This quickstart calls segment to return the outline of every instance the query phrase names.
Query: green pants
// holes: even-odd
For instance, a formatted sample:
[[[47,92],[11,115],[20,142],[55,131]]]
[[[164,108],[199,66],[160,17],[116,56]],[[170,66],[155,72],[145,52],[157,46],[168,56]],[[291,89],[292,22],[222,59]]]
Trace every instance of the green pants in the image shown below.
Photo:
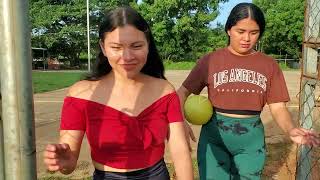
[[[224,116],[220,114],[214,114],[211,120],[206,124],[202,126],[198,147],[198,151],[197,153],[200,179],[203,180],[259,180],[264,166],[266,154],[264,134],[264,128],[259,116],[256,116],[248,118],[235,118]]]

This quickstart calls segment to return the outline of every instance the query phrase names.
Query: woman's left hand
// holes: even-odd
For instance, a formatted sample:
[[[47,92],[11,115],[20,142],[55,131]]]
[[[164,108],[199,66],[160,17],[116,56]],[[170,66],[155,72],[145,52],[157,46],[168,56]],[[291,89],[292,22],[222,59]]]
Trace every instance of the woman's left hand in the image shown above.
[[[302,128],[294,128],[289,131],[289,136],[292,141],[298,144],[302,144],[316,147],[320,146],[320,135],[317,133],[311,130],[309,130]]]

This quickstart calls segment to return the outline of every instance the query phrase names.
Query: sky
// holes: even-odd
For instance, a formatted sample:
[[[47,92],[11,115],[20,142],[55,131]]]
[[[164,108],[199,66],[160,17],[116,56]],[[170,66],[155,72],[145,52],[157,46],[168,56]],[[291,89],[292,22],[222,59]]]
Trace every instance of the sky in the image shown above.
[[[211,23],[212,26],[215,27],[217,23],[218,22],[219,22],[223,25],[224,25],[232,8],[239,3],[244,2],[252,2],[252,0],[229,0],[228,2],[224,3],[219,3],[219,13],[220,13],[216,19],[212,22]]]

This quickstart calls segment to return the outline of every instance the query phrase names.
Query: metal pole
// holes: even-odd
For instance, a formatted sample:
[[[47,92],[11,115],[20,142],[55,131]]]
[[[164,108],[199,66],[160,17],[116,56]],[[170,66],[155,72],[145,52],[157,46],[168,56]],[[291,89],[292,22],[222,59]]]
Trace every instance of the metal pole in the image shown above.
[[[1,42],[0,57],[1,89],[3,109],[2,110],[3,128],[4,150],[5,171],[4,176],[7,180],[32,180],[37,179],[36,168],[35,127],[34,129],[33,103],[31,69],[30,27],[28,17],[29,17],[28,10],[29,10],[28,1],[22,0],[1,0],[0,21],[0,36]]]
[[[90,60],[91,62],[90,47],[90,24],[89,20],[90,22],[89,16],[90,18],[89,5],[89,0],[86,1],[87,11],[87,45],[88,61],[88,72],[92,71],[91,70],[91,64]]]
[[[43,60],[42,58],[43,62],[43,68],[45,71],[45,61],[44,54],[44,50],[42,50],[42,53],[43,57],[42,55]]]
[[[3,140],[3,134],[2,117],[2,105],[1,98],[2,100],[1,95],[1,80],[0,82],[0,180],[4,180],[4,152],[3,147],[4,149]],[[2,9],[1,6],[0,9]]]

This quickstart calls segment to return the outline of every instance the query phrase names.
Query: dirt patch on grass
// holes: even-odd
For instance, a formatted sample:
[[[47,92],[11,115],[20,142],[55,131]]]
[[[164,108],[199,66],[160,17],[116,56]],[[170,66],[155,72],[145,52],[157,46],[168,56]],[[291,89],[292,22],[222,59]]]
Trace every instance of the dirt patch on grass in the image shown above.
[[[267,144],[267,159],[265,167],[263,173],[262,178],[268,180],[273,179],[277,179],[294,180],[295,176],[296,166],[296,145],[286,142],[279,142],[281,143],[271,144]]]
[[[310,179],[320,179],[320,148],[314,148],[313,151],[312,160],[313,158],[312,167],[311,165],[312,169],[312,178]]]

